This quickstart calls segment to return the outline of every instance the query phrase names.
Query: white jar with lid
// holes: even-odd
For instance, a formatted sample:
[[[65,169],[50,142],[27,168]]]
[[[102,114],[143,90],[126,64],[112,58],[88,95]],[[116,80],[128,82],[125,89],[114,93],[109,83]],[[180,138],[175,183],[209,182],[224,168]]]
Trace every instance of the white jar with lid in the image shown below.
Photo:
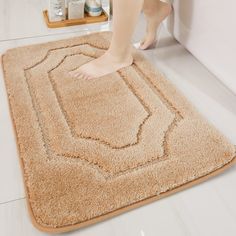
[[[66,19],[66,15],[65,0],[49,0],[48,11],[49,21],[53,22],[54,21],[61,21]]]
[[[101,0],[86,0],[85,5],[85,11],[91,16],[100,16],[102,12],[102,4]]]
[[[85,0],[68,0],[67,4],[68,8],[68,19],[79,19],[84,18],[84,12],[85,4]]]

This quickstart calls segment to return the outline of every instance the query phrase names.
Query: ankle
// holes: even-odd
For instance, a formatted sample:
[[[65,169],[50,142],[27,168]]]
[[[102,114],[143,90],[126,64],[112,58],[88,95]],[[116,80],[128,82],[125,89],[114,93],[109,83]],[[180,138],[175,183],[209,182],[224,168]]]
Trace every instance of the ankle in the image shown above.
[[[131,50],[129,50],[123,53],[114,51],[108,49],[106,52],[106,55],[110,57],[108,58],[110,58],[112,62],[117,63],[121,63],[126,62],[132,60],[133,60],[133,59],[132,55]]]

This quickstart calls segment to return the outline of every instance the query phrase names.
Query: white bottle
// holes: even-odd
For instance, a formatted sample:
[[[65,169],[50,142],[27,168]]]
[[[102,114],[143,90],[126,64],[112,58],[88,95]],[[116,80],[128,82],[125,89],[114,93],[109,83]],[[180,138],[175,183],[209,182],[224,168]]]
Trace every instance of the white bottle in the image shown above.
[[[100,16],[102,12],[102,5],[101,0],[86,0],[85,5],[85,11],[91,16]]]
[[[67,4],[68,4],[68,19],[79,19],[84,18],[84,12],[85,4],[85,0],[69,0]]]
[[[66,13],[65,4],[65,0],[49,0],[48,13],[49,17],[49,21],[53,22],[54,21],[61,21],[66,19]]]

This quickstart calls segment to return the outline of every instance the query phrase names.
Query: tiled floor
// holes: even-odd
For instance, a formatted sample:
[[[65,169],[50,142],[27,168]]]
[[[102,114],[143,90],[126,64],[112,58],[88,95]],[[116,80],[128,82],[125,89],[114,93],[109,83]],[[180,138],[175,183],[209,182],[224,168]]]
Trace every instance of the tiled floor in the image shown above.
[[[196,186],[167,198],[90,227],[64,235],[103,236],[113,235],[120,236],[152,236],[156,235],[167,236],[181,236],[185,235],[198,236],[220,236],[224,235],[231,236],[236,235],[236,168],[235,166],[224,173],[200,185]],[[236,95],[231,92],[187,51],[164,30],[163,30],[160,44],[158,48],[144,53],[156,66],[170,80],[185,94],[205,117],[211,122],[236,145]],[[12,126],[8,110],[7,97],[2,76],[2,72],[0,68],[0,236],[17,236],[48,235],[35,229],[31,224],[26,208],[25,198]],[[111,26],[107,23],[73,27],[51,30],[45,27],[40,10],[44,6],[41,0],[24,0],[20,1],[14,0],[5,1],[0,0],[0,55],[9,48],[30,44],[33,44],[81,35],[87,33],[100,30],[109,30]],[[134,36],[134,41],[138,41],[142,37],[144,30],[144,20],[140,16],[140,21]]]

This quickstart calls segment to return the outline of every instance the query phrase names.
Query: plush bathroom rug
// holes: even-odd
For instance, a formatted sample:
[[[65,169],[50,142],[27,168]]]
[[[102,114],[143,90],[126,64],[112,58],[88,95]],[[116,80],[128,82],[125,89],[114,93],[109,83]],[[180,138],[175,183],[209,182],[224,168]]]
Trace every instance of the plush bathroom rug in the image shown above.
[[[235,162],[235,147],[197,112],[181,93],[152,66],[139,52],[134,49],[134,63],[130,66],[107,76],[91,80],[78,79],[70,76],[69,72],[83,64],[103,54],[109,44],[111,32],[103,32],[59,41],[8,50],[2,59],[5,80],[9,101],[12,120],[15,130],[20,160],[23,173],[28,205],[33,224],[40,230],[50,232],[64,232],[92,224],[187,188],[223,171]]]

